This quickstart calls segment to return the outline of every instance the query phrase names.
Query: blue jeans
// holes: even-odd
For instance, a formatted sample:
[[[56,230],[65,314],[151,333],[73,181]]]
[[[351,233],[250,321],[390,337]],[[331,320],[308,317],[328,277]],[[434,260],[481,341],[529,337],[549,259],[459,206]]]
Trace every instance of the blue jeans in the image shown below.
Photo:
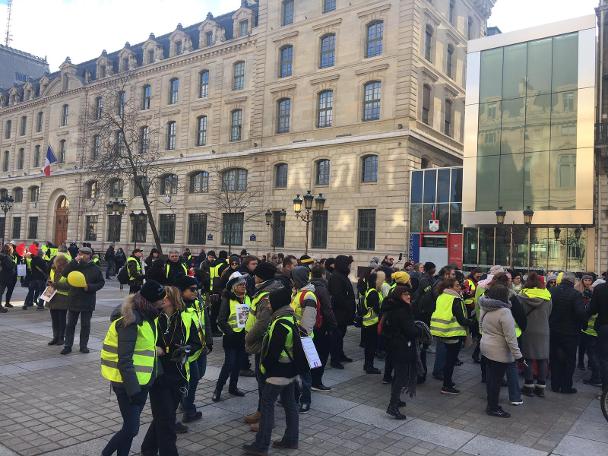
[[[24,303],[24,307],[32,307],[35,303],[39,307],[44,307],[44,303],[38,303],[39,296],[44,290],[46,286],[45,282],[41,280],[31,280],[28,287],[28,293]]]
[[[311,396],[312,376],[309,370],[306,374],[300,376],[302,384],[301,387],[301,391],[299,387],[298,389],[300,393],[299,396],[299,404],[306,404],[311,405]]]
[[[509,400],[512,402],[516,402],[521,401],[521,390],[519,382],[519,376],[516,362],[508,364],[506,371],[507,382],[508,386]]]
[[[443,369],[445,364],[446,356],[446,349],[445,345],[439,338],[435,337],[436,347],[435,360],[432,375],[436,377],[443,377]]]
[[[265,451],[269,448],[271,440],[272,430],[274,423],[275,403],[279,394],[285,411],[286,423],[286,428],[282,441],[288,445],[294,445],[298,443],[299,435],[299,416],[295,398],[295,383],[291,382],[287,385],[276,385],[265,383],[262,395],[261,419],[259,424],[259,428],[254,445],[260,450]]]
[[[144,390],[137,396],[138,404],[133,404],[130,402],[125,389],[121,387],[113,386],[112,388],[116,395],[123,420],[123,426],[111,439],[103,450],[101,455],[106,456],[113,455],[116,451],[118,456],[127,456],[129,455],[133,439],[138,433],[140,425],[140,416],[146,402],[148,391]]]
[[[193,416],[197,411],[196,407],[194,404],[198,383],[205,375],[207,363],[207,354],[202,354],[196,361],[190,363],[190,377],[188,387],[188,394],[182,398],[181,403],[184,415],[189,416]]]
[[[229,390],[236,389],[241,368],[243,361],[247,356],[244,347],[237,348],[224,348],[225,356],[224,362],[221,369],[215,389],[221,391],[230,376]]]

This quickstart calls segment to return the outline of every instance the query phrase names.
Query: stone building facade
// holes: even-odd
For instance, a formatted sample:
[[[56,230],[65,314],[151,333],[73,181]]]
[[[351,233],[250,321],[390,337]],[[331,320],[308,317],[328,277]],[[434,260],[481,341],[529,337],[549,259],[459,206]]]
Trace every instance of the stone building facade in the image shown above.
[[[110,80],[130,74],[125,96],[142,105],[141,120],[161,131],[162,169],[178,177],[177,191],[152,203],[155,219],[165,239],[164,248],[225,249],[228,234],[238,247],[260,254],[271,250],[304,253],[305,224],[294,217],[292,199],[309,191],[326,197],[325,213],[315,213],[311,228],[311,254],[317,258],[349,253],[361,264],[371,257],[408,251],[408,200],[410,171],[421,167],[458,165],[462,161],[466,40],[483,36],[494,0],[305,0],[248,0],[237,11],[185,27],[179,25],[172,33],[109,53],[88,62],[73,65],[68,58],[57,73],[0,91],[0,192],[15,196],[18,201],[0,226],[14,240],[86,241],[103,250],[111,240],[132,249],[134,232],[129,212],[144,209],[130,182],[118,184],[128,209],[124,216],[107,216],[105,204],[112,199],[110,189],[90,189],[95,179],[83,164],[91,153],[91,134],[80,121],[84,112],[94,112],[96,99]],[[232,183],[256,194],[243,217],[233,218],[229,235],[226,220],[210,195],[219,188],[212,170],[228,171]],[[49,178],[40,173],[49,144],[60,160]],[[287,210],[287,221],[270,229],[265,223],[263,212]],[[149,227],[144,238],[138,234],[140,244],[152,247]]]

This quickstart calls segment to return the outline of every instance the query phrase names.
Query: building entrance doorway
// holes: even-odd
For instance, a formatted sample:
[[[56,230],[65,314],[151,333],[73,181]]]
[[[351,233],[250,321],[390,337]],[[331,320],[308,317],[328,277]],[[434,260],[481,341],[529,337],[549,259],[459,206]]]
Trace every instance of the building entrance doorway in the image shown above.
[[[69,207],[69,203],[66,197],[62,195],[57,202],[55,213],[55,226],[53,242],[56,246],[58,246],[66,242],[67,238],[68,220]]]

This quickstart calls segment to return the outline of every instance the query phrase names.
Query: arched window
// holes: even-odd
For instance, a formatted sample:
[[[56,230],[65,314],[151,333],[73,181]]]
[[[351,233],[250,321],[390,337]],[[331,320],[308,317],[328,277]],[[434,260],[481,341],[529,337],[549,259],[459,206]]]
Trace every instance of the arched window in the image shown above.
[[[29,188],[29,202],[33,203],[37,203],[39,201],[40,187],[36,186],[33,186]]]
[[[423,85],[422,106],[422,121],[427,125],[431,123],[431,86],[427,84]]]
[[[362,158],[362,168],[361,179],[363,183],[372,183],[377,182],[378,178],[378,155],[367,155]]]
[[[13,189],[13,194],[14,202],[17,203],[22,203],[23,199],[23,190],[21,187],[17,187]]]
[[[318,96],[318,107],[317,126],[320,128],[331,127],[333,123],[333,90],[325,90],[320,92]]]
[[[190,174],[189,193],[207,193],[209,190],[209,173],[206,171],[198,171]]]
[[[434,31],[432,26],[427,24],[425,30],[424,52],[424,56],[427,61],[432,62],[432,57],[433,39]]]
[[[380,119],[381,97],[381,81],[370,81],[364,85],[363,110],[363,120],[366,121]]]
[[[174,104],[178,102],[179,94],[179,79],[177,78],[173,78],[170,80],[169,89],[169,104]]]
[[[93,180],[94,181],[90,181],[85,184],[85,197],[88,199],[93,199],[97,198],[98,194],[98,182]]]
[[[274,166],[274,188],[286,188],[288,180],[288,165],[285,163],[279,163]]]
[[[233,90],[241,90],[244,88],[245,76],[245,62],[240,61],[233,64]]]
[[[207,116],[199,116],[197,119],[197,127],[196,146],[202,146],[206,145],[207,139]]]
[[[166,174],[160,177],[160,184],[159,193],[162,195],[170,195],[177,194],[178,188],[178,179],[177,175],[173,174]]]
[[[453,79],[454,77],[454,70],[453,66],[454,62],[453,63],[454,57],[454,46],[450,43],[447,48],[446,65],[446,72],[447,76]]]
[[[384,25],[383,21],[374,21],[367,25],[366,46],[366,57],[372,57],[382,55],[383,49],[383,29]]]
[[[315,184],[319,186],[329,185],[330,175],[330,160],[326,159],[321,159],[316,162],[315,169]]]
[[[207,98],[208,96],[209,80],[209,72],[208,70],[204,70],[199,73],[199,98]]]
[[[139,176],[134,179],[133,183],[134,191],[134,196],[142,196],[142,190],[140,187],[140,185],[143,189],[143,193],[147,195],[149,194],[150,184],[149,180],[147,177],[143,176]]]
[[[324,68],[331,67],[335,65],[335,34],[327,34],[321,37],[320,42],[320,68]]]
[[[115,178],[110,181],[108,186],[109,188],[109,196],[112,198],[119,198],[123,197],[123,186],[124,188],[123,182],[121,179]]]
[[[292,75],[293,53],[293,45],[286,45],[281,47],[279,51],[279,78],[287,77]]]
[[[243,192],[247,190],[247,175],[248,173],[246,169],[238,168],[234,168],[225,171],[222,173],[222,177],[221,190],[227,192]]]
[[[290,128],[290,120],[291,100],[288,98],[282,98],[277,103],[277,133],[285,133],[289,132]]]

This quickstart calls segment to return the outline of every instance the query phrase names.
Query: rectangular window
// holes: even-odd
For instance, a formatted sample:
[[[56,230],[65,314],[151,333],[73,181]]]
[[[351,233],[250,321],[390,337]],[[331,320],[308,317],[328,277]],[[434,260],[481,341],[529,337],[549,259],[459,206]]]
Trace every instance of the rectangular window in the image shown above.
[[[424,53],[426,61],[432,62],[432,49],[433,31],[432,27],[429,25],[427,25],[425,31]]]
[[[151,86],[146,84],[143,88],[142,106],[142,110],[145,110],[150,109],[151,105]]]
[[[98,215],[89,215],[85,217],[85,241],[97,241],[97,233]]]
[[[285,26],[293,23],[294,17],[294,0],[283,0],[282,4],[281,25]]]
[[[175,150],[176,146],[176,122],[174,121],[170,121],[167,125],[167,136],[166,149],[169,150]]]
[[[13,223],[12,238],[15,239],[20,239],[21,235],[21,217],[13,217]]]
[[[169,104],[174,104],[178,102],[179,94],[179,79],[175,78],[170,80]]]
[[[283,99],[279,101],[277,107],[277,133],[285,133],[289,132],[290,128],[290,99]]]
[[[9,168],[10,155],[9,151],[4,151],[3,158],[2,166],[2,170],[6,172]]]
[[[95,119],[97,120],[101,119],[103,110],[103,98],[100,96],[95,98]]]
[[[131,241],[134,242],[146,242],[147,218],[146,214],[137,214],[132,218],[132,222]]]
[[[11,120],[7,120],[5,123],[5,139],[10,139],[11,135],[12,126],[12,122]]]
[[[125,109],[126,95],[124,91],[120,91],[118,94],[117,99],[117,114],[121,117],[123,117],[125,113]]]
[[[60,143],[59,152],[57,156],[57,159],[58,163],[64,163],[65,161],[67,151],[66,150],[66,140],[61,140]]]
[[[292,75],[293,50],[292,46],[288,45],[281,48],[279,54],[280,54],[279,77],[282,78],[287,77]]]
[[[25,136],[26,132],[27,122],[27,118],[26,116],[22,116],[20,122],[20,136]]]
[[[285,235],[285,220],[281,221],[281,211],[272,211],[272,247],[284,247]]]
[[[236,62],[233,67],[233,90],[241,90],[244,88],[245,70],[245,62]]]
[[[197,120],[197,146],[202,146],[206,145],[207,137],[207,116],[200,116]]]
[[[375,250],[375,233],[376,213],[376,209],[358,209],[358,226],[357,249],[360,250]]]
[[[206,46],[209,47],[213,45],[213,32],[211,31],[209,31],[205,33],[205,38]]]
[[[41,166],[41,147],[40,145],[36,145],[34,149],[34,152],[33,165],[36,169],[37,168]]]
[[[29,201],[32,203],[36,203],[39,201],[40,187],[36,186],[34,186],[29,188]]]
[[[288,165],[284,163],[275,165],[275,188],[287,188],[288,178]]]
[[[241,37],[246,36],[249,32],[249,24],[248,20],[243,20],[239,22],[239,36]]]
[[[119,242],[120,240],[122,215],[108,215],[108,219],[107,240],[109,242]]]
[[[155,58],[155,54],[154,49],[150,49],[147,54],[148,56],[148,62],[149,64],[154,63]]]
[[[366,58],[382,55],[383,49],[383,33],[384,23],[381,21],[377,21],[368,25],[367,30],[367,35]]]
[[[22,170],[24,167],[24,162],[25,156],[24,149],[22,148],[20,148],[18,152],[17,161],[17,168],[18,170]]]
[[[444,124],[444,133],[449,136],[452,136],[452,102],[449,100],[445,100]]]
[[[238,109],[231,112],[231,128],[230,141],[234,142],[235,141],[240,141],[242,136],[242,110]]]
[[[67,126],[68,122],[69,114],[69,105],[65,104],[62,108],[61,122],[61,126]]]
[[[312,224],[312,248],[326,249],[327,245],[328,212],[325,210],[321,211],[313,211]]]
[[[324,68],[331,67],[335,65],[335,34],[329,34],[322,37],[320,41],[320,68]]]
[[[139,137],[140,145],[140,153],[147,153],[149,150],[150,143],[149,132],[149,128],[148,126],[144,126],[140,128],[140,139]]]
[[[333,122],[333,91],[329,90],[325,90],[318,94],[318,115],[317,126],[320,128],[331,127]]]
[[[244,213],[224,213],[222,217],[222,245],[242,245],[243,241],[244,217]]]
[[[29,217],[28,230],[28,237],[26,238],[35,240],[37,239],[38,217],[36,216],[32,216],[34,217]]]
[[[381,83],[378,81],[372,81],[364,85],[364,98],[363,121],[380,120],[381,94]]]
[[[175,214],[161,214],[159,217],[159,235],[161,243],[167,243],[171,244],[175,242],[175,236],[176,218]]]
[[[101,152],[101,142],[100,135],[94,135],[92,143],[91,156],[92,159],[95,160],[100,156]]]
[[[422,120],[426,125],[430,124],[430,119],[431,97],[431,87],[428,85],[424,85],[423,88],[422,116]]]
[[[325,13],[333,11],[336,9],[336,0],[323,0],[323,13]]]
[[[175,55],[181,55],[183,50],[183,45],[181,40],[175,42]]]
[[[199,89],[199,98],[207,98],[208,96],[209,78],[209,72],[205,70],[205,71],[200,72]]]
[[[188,244],[200,245],[204,245],[206,243],[207,221],[207,215],[203,213],[198,213],[194,214],[188,214]]]
[[[453,70],[454,48],[452,45],[448,45],[447,51],[446,64],[446,73],[448,77],[453,79],[454,77]]]
[[[36,126],[36,132],[41,132],[43,127],[43,112],[41,111],[37,113]]]

